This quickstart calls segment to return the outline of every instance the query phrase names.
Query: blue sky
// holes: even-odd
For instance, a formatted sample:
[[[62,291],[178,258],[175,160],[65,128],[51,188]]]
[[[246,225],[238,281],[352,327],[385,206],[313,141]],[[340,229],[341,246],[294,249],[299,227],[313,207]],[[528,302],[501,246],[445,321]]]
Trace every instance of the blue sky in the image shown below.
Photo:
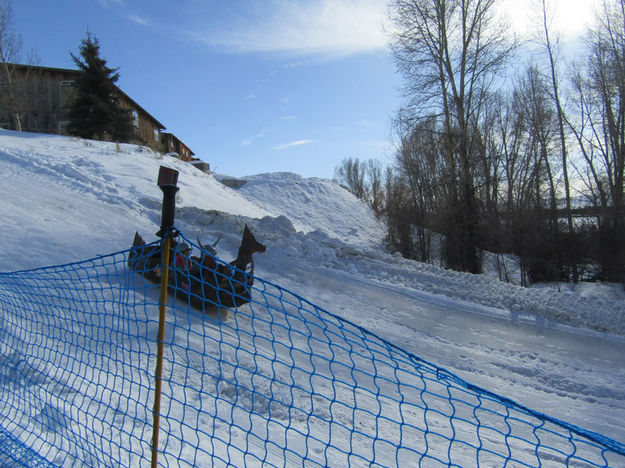
[[[333,177],[335,167],[346,157],[392,159],[390,121],[401,103],[401,81],[387,47],[383,30],[386,8],[385,0],[220,1],[212,0],[12,0],[16,29],[23,39],[23,55],[32,50],[36,53],[42,66],[75,68],[69,53],[78,54],[79,45],[88,30],[100,40],[102,55],[111,67],[119,67],[121,88],[181,139],[202,159],[218,172],[238,176],[267,172],[290,171],[309,177]]]
[[[79,44],[89,30],[100,40],[102,56],[122,74],[118,85],[218,172],[240,177],[265,172],[290,171],[309,177],[333,177],[335,167],[348,157],[380,159],[384,164],[392,161],[394,153],[390,122],[402,103],[401,80],[388,49],[383,27],[390,28],[386,16],[387,0],[12,0],[16,31],[23,36],[23,55],[32,50],[37,54],[41,66],[75,68],[69,53],[78,54]],[[549,9],[554,12],[554,31],[569,39],[576,37],[590,20],[595,0],[548,0]],[[536,28],[536,0],[499,0],[514,31],[525,37]]]

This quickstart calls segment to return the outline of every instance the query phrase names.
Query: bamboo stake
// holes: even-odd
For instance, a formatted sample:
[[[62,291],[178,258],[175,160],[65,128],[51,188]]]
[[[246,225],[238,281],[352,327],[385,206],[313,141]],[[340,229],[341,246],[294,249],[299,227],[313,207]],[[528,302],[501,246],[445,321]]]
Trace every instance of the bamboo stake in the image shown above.
[[[161,280],[161,286],[159,308],[159,324],[157,344],[157,358],[155,374],[155,396],[153,414],[152,456],[152,460],[151,464],[152,468],[157,468],[160,419],[160,409],[164,344],[165,322],[166,317],[167,297],[167,291],[169,271],[169,263],[171,238],[167,235],[164,245],[164,249],[162,253]]]
[[[161,244],[163,249],[161,253],[161,286],[159,308],[159,325],[157,341],[157,358],[155,374],[155,395],[153,413],[152,458],[151,464],[152,468],[156,468],[158,463],[158,454],[161,402],[163,363],[167,298],[167,290],[169,279],[169,270],[171,239],[175,235],[173,227],[175,208],[175,195],[178,190],[177,183],[178,171],[162,166],[159,168],[158,185],[164,194],[163,199],[161,223],[161,230],[156,234],[165,240]]]

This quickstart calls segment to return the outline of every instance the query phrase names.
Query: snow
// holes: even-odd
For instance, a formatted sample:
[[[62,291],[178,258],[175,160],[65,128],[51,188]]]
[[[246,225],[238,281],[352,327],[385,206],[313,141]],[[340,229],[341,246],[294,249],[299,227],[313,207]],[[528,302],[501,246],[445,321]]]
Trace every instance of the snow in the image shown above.
[[[237,191],[248,199],[254,200],[275,216],[288,215],[296,230],[305,233],[317,230],[329,236],[351,244],[379,247],[384,236],[383,224],[373,216],[367,206],[356,200],[352,194],[338,187],[335,182],[317,178],[306,178],[290,173],[278,173],[276,174],[263,174],[243,178],[248,182]]]
[[[159,166],[164,165],[179,170],[176,225],[189,238],[211,243],[223,234],[217,248],[221,258],[231,258],[236,251],[243,223],[249,224],[258,239],[267,245],[267,251],[256,259],[256,275],[299,294],[314,303],[443,368],[472,383],[554,417],[623,442],[625,437],[625,298],[622,287],[603,284],[543,285],[527,288],[499,281],[493,274],[477,275],[448,271],[436,266],[410,261],[383,251],[384,227],[364,204],[333,181],[282,173],[249,176],[239,190],[224,186],[215,175],[206,174],[186,163],[139,146],[0,130],[0,173],[2,177],[0,271],[12,271],[68,263],[127,249],[136,231],[151,241],[160,224],[161,192],[155,184]]]

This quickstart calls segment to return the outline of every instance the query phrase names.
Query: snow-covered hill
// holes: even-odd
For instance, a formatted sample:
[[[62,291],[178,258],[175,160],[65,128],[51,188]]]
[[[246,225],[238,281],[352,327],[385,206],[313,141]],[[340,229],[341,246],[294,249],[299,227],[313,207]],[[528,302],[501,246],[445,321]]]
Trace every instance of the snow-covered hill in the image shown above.
[[[176,226],[189,237],[211,242],[223,235],[217,250],[226,260],[234,255],[243,225],[248,223],[256,235],[269,249],[255,260],[257,275],[291,290],[325,308],[478,385],[546,413],[624,442],[625,436],[625,295],[616,288],[598,284],[569,287],[546,286],[528,289],[500,282],[490,276],[459,273],[407,260],[382,251],[384,228],[363,203],[331,180],[307,179],[287,172],[246,177],[247,184],[235,190],[190,165],[142,147],[35,134],[21,134],[0,129],[0,167],[2,194],[0,204],[0,272],[72,262],[128,248],[135,232],[152,241],[160,223],[161,192],[155,184],[160,164],[179,170]]]

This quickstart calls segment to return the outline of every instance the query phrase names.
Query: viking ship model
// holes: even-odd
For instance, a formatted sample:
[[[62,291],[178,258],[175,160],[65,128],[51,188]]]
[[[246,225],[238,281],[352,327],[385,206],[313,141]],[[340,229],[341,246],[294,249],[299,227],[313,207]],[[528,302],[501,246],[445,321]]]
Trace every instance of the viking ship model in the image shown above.
[[[188,301],[193,307],[202,310],[224,307],[233,308],[251,302],[251,289],[254,279],[254,267],[253,254],[265,252],[266,247],[257,241],[246,224],[237,257],[228,264],[217,261],[215,247],[205,247],[199,241],[201,256],[189,256],[181,250],[182,242],[171,242],[168,282],[168,287],[177,297]],[[128,260],[128,267],[152,282],[161,284],[161,246],[153,244],[147,245],[137,231],[134,238],[133,245]],[[181,266],[175,259],[182,257],[184,261]]]

